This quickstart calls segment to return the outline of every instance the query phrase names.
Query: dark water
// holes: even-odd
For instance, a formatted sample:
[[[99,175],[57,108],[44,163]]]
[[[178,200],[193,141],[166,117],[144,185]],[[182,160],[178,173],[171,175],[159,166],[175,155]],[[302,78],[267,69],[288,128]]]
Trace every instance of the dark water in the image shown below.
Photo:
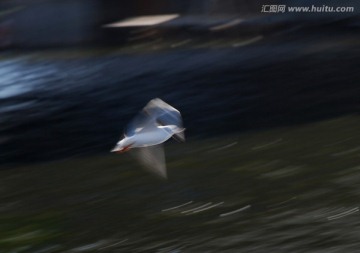
[[[311,31],[298,31],[266,36],[249,46],[235,47],[239,42],[218,48],[207,45],[181,49],[134,53],[95,50],[44,52],[5,56],[0,63],[1,78],[0,107],[2,161],[38,161],[110,149],[125,124],[152,98],[159,97],[178,108],[183,114],[189,136],[213,136],[218,134],[295,124],[359,112],[359,60],[358,33],[344,28],[331,30],[325,27]]]
[[[302,30],[262,37],[256,43],[237,47],[242,41],[225,46],[200,46],[171,50],[148,51],[98,50],[67,50],[3,54],[0,64],[0,160],[3,168],[0,172],[0,252],[357,252],[359,247],[359,168],[360,162],[359,115],[359,34],[350,29]],[[122,127],[153,97],[160,97],[182,111],[189,141],[185,144],[171,143],[166,146],[169,181],[161,181],[141,169],[131,155],[115,156],[106,154],[119,137]]]
[[[360,145],[360,121],[358,115],[299,126],[205,140],[191,141],[183,144],[173,143],[166,145],[169,180],[164,182],[142,170],[130,154],[122,156],[96,156],[38,165],[18,167],[0,172],[0,220],[0,247],[3,252],[73,252],[299,252],[357,252],[359,247],[360,225],[359,221]]]

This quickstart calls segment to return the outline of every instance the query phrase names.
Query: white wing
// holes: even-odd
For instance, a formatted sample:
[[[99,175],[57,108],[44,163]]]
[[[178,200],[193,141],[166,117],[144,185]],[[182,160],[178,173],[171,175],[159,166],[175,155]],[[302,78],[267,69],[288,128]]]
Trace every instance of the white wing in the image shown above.
[[[159,145],[152,146],[141,148],[136,150],[135,154],[140,162],[142,164],[144,168],[157,175],[163,178],[167,179],[167,173],[165,159],[164,149],[162,145],[161,144]]]
[[[170,105],[158,98],[152,100],[145,106],[143,110],[151,117],[156,119],[157,122],[161,125],[174,125],[180,128],[183,128],[182,123],[182,118],[180,112],[176,109]]]
[[[179,139],[183,141],[185,140],[183,128],[182,118],[180,112],[176,109],[158,98],[151,100],[136,117],[132,120],[125,130],[125,136],[131,136],[140,132],[151,131],[159,125],[167,126],[168,125],[175,125],[179,129],[178,133],[174,133]]]

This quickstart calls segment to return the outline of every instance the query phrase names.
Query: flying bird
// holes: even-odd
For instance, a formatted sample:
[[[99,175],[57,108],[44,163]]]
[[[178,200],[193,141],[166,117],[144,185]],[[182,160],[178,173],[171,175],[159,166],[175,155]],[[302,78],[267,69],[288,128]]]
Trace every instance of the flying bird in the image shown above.
[[[151,171],[164,178],[167,178],[167,176],[164,149],[162,143],[163,143],[172,137],[179,141],[185,141],[184,130],[181,115],[179,111],[170,105],[158,98],[155,98],[150,101],[127,126],[124,133],[124,138],[117,142],[116,146],[110,152],[122,153],[135,148],[137,149],[137,157],[142,164]]]

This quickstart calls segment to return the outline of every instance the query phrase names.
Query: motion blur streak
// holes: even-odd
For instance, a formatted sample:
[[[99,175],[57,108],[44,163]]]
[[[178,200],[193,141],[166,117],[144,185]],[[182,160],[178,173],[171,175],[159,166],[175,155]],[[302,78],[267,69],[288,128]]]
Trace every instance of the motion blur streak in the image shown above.
[[[203,205],[199,206],[198,207],[183,211],[180,213],[184,213],[184,214],[186,213],[193,212],[200,209],[204,208],[211,205],[213,203],[211,202],[207,203]]]
[[[360,244],[360,114],[360,47],[360,0],[342,0],[341,6],[354,7],[354,12],[289,13],[282,6],[311,6],[308,0],[255,1],[245,0],[15,0],[1,0],[0,5],[0,253],[121,252],[193,253],[204,252],[346,253],[359,252]],[[138,156],[147,167],[164,164],[165,160],[161,154],[154,160],[148,150],[140,154],[130,150],[122,155],[108,154],[129,121],[153,98],[160,98],[178,109],[183,117],[187,140],[180,145],[174,140],[165,143],[168,181],[164,181],[145,171],[133,156]],[[334,0],[322,0],[321,5],[336,6]],[[271,13],[278,4],[282,13]]]
[[[180,16],[177,14],[169,14],[167,15],[145,16],[139,17],[135,17],[131,18],[111,24],[105,25],[105,27],[122,27],[151,26],[160,24],[174,19]]]
[[[246,210],[250,208],[251,206],[252,205],[248,205],[244,207],[230,212],[225,213],[218,215],[221,217],[223,217],[235,214]]]
[[[176,209],[187,205],[193,203],[193,201],[188,201],[190,202],[187,202],[183,204],[173,207],[161,210],[164,212],[164,211],[168,211]]]
[[[328,220],[332,220],[342,218],[348,215],[355,213],[359,211],[359,208],[357,207],[349,210],[336,215],[330,216],[329,215]]]

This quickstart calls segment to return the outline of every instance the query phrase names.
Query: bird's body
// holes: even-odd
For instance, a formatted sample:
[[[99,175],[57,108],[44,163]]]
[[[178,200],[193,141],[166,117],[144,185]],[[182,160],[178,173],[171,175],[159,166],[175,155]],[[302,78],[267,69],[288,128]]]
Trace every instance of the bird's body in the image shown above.
[[[158,174],[166,177],[166,169],[163,149],[160,145],[175,135],[177,139],[184,141],[184,129],[182,126],[182,120],[180,112],[160,99],[157,98],[150,101],[133,121],[129,125],[125,131],[124,138],[119,141],[113,149],[112,152],[122,153],[134,148],[141,148],[142,150],[139,157],[142,162],[148,167],[155,169]],[[157,146],[159,148],[149,148]],[[156,152],[151,151],[156,149]],[[148,148],[146,151],[143,149]]]
[[[151,146],[161,144],[169,139],[175,134],[184,130],[176,128],[178,127],[172,125],[173,126],[157,126],[153,131],[141,132],[129,137],[125,136],[123,139],[118,142],[116,147],[111,151],[116,152],[121,152],[129,150],[131,148],[138,148]]]

